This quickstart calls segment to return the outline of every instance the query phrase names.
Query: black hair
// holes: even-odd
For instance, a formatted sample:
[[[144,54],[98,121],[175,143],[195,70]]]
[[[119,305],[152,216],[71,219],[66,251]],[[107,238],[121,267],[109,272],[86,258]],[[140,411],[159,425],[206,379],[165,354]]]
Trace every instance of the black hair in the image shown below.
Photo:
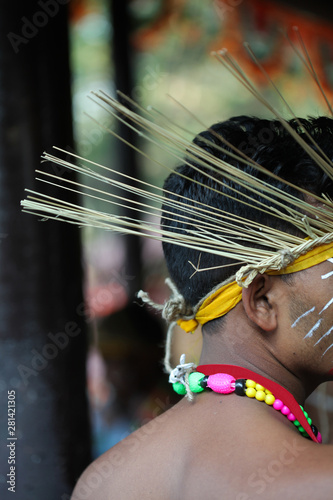
[[[218,123],[195,137],[193,143],[217,158],[228,162],[240,169],[277,187],[290,194],[303,199],[302,193],[279,180],[261,173],[251,165],[242,163],[228,154],[232,151],[218,136],[222,137],[253,160],[281,178],[320,196],[324,193],[333,196],[333,184],[331,180],[278,120],[269,120],[246,116],[236,116],[227,121]],[[231,181],[224,178],[222,173],[217,173],[194,162],[193,158],[178,167],[164,182],[165,198],[180,201],[184,201],[180,196],[186,197],[188,206],[197,207],[203,202],[213,209],[222,209],[230,213],[303,237],[305,236],[292,224],[244,204],[246,191]],[[198,272],[190,280],[193,270],[189,262],[198,263],[200,252],[193,249],[163,242],[163,249],[169,274],[188,304],[193,306],[215,286],[234,274],[241,265],[236,266],[234,260],[207,253],[201,253],[200,268],[209,268],[229,264],[234,265],[209,271]],[[321,154],[320,149],[332,160],[333,156],[333,119],[326,117],[288,120],[290,125],[314,150]],[[197,223],[186,221],[181,210],[169,206],[163,203],[161,225],[171,231],[184,232]],[[255,202],[266,202],[260,195],[251,195]],[[305,130],[311,135],[316,145],[312,144],[305,134]],[[233,194],[239,202],[224,195]],[[237,195],[231,190],[236,187],[240,191]],[[224,187],[219,183],[220,179],[225,183]],[[209,178],[205,173],[209,173],[214,178]],[[173,212],[170,222],[170,214],[165,211]],[[200,172],[193,167],[200,167]],[[199,213],[196,220],[200,221]]]

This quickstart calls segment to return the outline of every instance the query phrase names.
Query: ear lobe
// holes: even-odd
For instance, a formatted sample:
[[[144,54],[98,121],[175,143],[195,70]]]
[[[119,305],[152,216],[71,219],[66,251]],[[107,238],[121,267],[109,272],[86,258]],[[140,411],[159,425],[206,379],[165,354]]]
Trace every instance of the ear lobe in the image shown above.
[[[276,329],[277,325],[277,313],[274,301],[272,299],[272,293],[271,293],[273,282],[272,277],[265,274],[259,274],[253,281],[248,288],[244,288],[242,292],[242,300],[244,309],[249,319],[253,322],[260,328],[265,331],[272,331]]]

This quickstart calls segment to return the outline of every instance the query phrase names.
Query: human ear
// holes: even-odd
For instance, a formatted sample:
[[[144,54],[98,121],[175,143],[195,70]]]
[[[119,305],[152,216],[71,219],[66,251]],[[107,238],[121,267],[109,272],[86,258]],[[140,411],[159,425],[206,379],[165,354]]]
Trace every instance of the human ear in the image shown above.
[[[273,278],[265,274],[259,274],[247,288],[243,288],[242,295],[242,300],[244,309],[249,319],[253,322],[260,328],[265,331],[272,331],[276,329],[277,325],[277,312],[274,300],[274,294],[272,290],[274,283]]]

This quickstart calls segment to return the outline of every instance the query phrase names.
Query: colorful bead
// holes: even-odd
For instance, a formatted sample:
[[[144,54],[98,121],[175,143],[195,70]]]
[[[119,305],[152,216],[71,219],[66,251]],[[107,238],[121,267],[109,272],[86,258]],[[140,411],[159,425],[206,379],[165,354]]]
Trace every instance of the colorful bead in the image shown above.
[[[201,392],[205,389],[200,385],[200,381],[206,376],[204,374],[197,372],[191,372],[189,376],[189,387],[191,391],[196,393]]]
[[[251,387],[247,388],[245,393],[247,397],[254,398],[256,394],[256,391],[254,387]]]
[[[265,392],[261,390],[257,390],[255,396],[255,398],[259,401],[264,401],[266,396]]]
[[[288,415],[290,414],[290,409],[286,406],[285,405],[280,409],[282,410],[280,410],[282,414],[287,416]]]
[[[201,382],[199,382],[202,388],[205,389],[206,389],[207,385],[207,383],[209,376],[205,376],[199,381]]]
[[[273,405],[274,401],[275,403],[275,397],[271,394],[272,393],[268,394],[266,392],[265,403],[269,405]]]
[[[188,377],[189,387],[192,392],[201,392],[207,387],[216,392],[222,394],[227,394],[234,392],[238,395],[257,399],[259,401],[263,401],[287,417],[298,429],[303,436],[309,438],[308,434],[292,412],[281,400],[275,398],[271,391],[270,391],[254,381],[249,379],[236,379],[231,375],[223,373],[218,373],[208,376],[198,372],[191,372]],[[322,436],[316,427],[312,424],[312,420],[301,405],[299,406],[302,411],[319,443],[322,443]],[[186,394],[186,386],[181,382],[176,382],[172,385],[176,393],[183,395]]]
[[[173,383],[173,388],[176,393],[180,395],[185,395],[186,393],[186,389],[184,385],[180,382],[177,382]]]
[[[319,431],[318,430],[316,426],[312,424],[310,424],[312,430],[315,436],[317,437]]]
[[[278,411],[281,410],[281,409],[284,405],[282,401],[278,399],[276,399],[273,405],[273,408]]]
[[[220,393],[223,394],[227,394],[233,392],[234,392],[235,386],[235,379],[233,376],[226,374],[220,373],[216,373],[218,374],[210,375],[207,382],[207,387],[211,388],[214,392]]]
[[[240,396],[245,396],[246,384],[246,380],[244,379],[237,379],[235,382],[235,393]]]

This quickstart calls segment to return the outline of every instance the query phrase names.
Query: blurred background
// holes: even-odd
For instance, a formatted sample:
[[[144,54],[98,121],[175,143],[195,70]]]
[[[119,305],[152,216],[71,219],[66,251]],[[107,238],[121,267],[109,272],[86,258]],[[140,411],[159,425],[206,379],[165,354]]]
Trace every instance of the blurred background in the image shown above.
[[[0,383],[1,403],[0,426],[0,481],[1,499],[8,496],[8,391],[15,390],[16,412],[16,493],[21,500],[68,499],[77,479],[89,462],[135,429],[164,411],[177,400],[168,385],[162,366],[165,326],[157,315],[137,304],[134,293],[142,287],[158,303],[169,295],[164,281],[166,274],[160,243],[44,220],[20,212],[20,200],[25,197],[24,188],[38,190],[35,171],[39,167],[42,151],[51,152],[54,145],[161,187],[168,172],[162,165],[174,168],[169,158],[122,127],[113,117],[91,100],[91,91],[102,90],[113,97],[119,89],[144,107],[152,106],[195,134],[214,123],[238,114],[270,115],[210,53],[226,47],[269,100],[286,116],[288,111],[246,52],[241,43],[246,40],[297,115],[327,113],[327,107],[314,83],[287,40],[286,35],[298,44],[294,26],[298,27],[328,99],[332,102],[333,82],[333,8],[324,1],[196,0],[20,0],[2,6],[0,16],[0,194],[1,198],[0,221]],[[309,407],[327,442],[333,440],[328,423],[333,413],[333,390],[325,384],[310,398]],[[191,361],[198,362],[201,344],[200,331],[191,336],[176,331],[172,355],[175,364],[183,351]],[[160,166],[125,147],[107,129],[124,137],[153,158],[158,156]],[[49,173],[77,180],[73,175],[54,165],[45,165]],[[103,209],[97,200],[80,200],[73,192],[72,202],[89,203],[90,209]],[[60,195],[55,187],[48,186],[47,191],[50,196]],[[113,209],[116,213],[125,215],[120,206]]]

